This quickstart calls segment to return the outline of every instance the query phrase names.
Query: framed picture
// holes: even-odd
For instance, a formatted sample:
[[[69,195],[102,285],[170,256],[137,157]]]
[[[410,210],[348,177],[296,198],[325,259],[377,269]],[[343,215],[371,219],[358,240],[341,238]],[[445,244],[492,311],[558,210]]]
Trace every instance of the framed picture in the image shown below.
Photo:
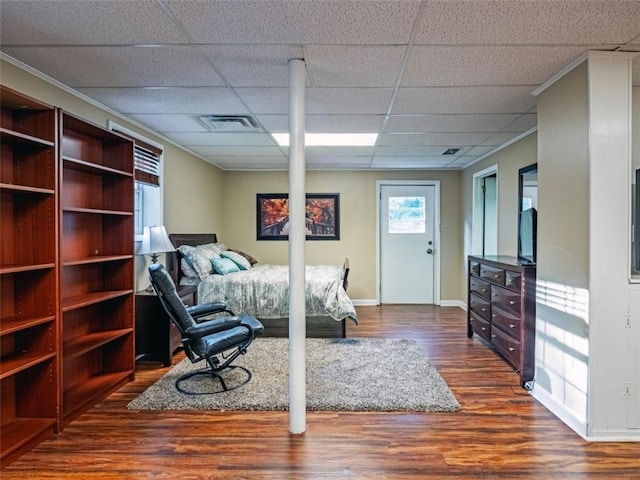
[[[339,240],[339,194],[306,194],[306,219],[306,240]],[[288,194],[257,194],[257,240],[288,240],[289,215]]]

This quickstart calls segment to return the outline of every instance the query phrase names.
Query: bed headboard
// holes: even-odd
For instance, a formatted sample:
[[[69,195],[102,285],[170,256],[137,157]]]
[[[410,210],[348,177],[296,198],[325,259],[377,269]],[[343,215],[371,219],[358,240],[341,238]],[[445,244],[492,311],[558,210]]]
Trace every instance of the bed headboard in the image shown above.
[[[195,246],[210,243],[217,243],[217,234],[185,233],[175,233],[173,234],[169,234],[169,238],[175,247],[177,248],[183,245],[190,245]],[[179,285],[180,279],[182,275],[180,264],[182,257],[179,251],[167,253],[167,268],[176,285]]]

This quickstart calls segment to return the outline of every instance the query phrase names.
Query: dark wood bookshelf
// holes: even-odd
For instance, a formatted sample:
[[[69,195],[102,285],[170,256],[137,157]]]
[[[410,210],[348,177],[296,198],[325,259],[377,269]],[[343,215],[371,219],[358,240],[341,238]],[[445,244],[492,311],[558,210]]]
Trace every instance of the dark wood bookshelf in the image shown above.
[[[58,275],[57,149],[56,145],[57,117],[55,108],[0,85],[0,202],[2,213],[0,225],[0,296],[2,300],[0,310],[0,389],[2,396],[0,419],[0,462],[3,467],[58,430],[58,400],[59,396]]]

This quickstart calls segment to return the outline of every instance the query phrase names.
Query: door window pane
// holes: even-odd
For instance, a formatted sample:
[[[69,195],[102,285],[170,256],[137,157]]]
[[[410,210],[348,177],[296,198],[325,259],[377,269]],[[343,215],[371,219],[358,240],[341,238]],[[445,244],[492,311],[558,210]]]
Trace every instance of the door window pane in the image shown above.
[[[425,197],[422,196],[414,197],[389,197],[388,211],[389,211],[389,234],[400,233],[425,233],[426,226],[425,211]]]

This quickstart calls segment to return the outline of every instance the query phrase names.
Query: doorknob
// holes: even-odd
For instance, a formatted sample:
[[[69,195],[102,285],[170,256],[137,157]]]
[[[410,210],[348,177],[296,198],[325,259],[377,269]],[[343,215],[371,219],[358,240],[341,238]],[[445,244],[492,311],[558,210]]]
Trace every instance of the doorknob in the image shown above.
[[[434,254],[432,253],[434,252],[432,248],[428,248],[426,251],[426,253],[430,254]]]

